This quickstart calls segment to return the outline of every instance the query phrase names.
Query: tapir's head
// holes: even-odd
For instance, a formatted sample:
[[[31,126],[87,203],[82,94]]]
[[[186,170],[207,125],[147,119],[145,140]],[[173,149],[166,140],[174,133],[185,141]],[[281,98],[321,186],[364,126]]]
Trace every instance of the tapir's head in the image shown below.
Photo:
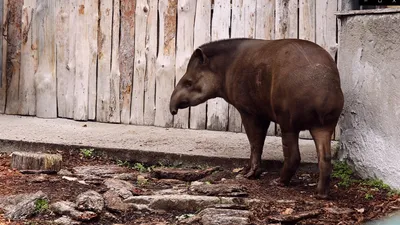
[[[177,114],[178,110],[186,108],[191,106],[195,106],[200,104],[208,100],[208,99],[217,97],[217,94],[221,86],[221,80],[215,71],[210,60],[204,53],[202,49],[198,48],[193,53],[188,63],[187,69],[185,74],[179,81],[176,86],[171,96],[170,103],[170,111],[172,115]]]

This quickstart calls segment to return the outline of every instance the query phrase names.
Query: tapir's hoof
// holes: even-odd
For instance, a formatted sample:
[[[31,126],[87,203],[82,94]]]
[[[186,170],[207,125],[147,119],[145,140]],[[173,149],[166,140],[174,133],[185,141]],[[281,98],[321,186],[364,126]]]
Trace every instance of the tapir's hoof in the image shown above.
[[[250,179],[258,179],[260,176],[261,175],[261,171],[257,169],[250,169],[250,171],[249,171],[245,174],[244,175],[245,178]]]

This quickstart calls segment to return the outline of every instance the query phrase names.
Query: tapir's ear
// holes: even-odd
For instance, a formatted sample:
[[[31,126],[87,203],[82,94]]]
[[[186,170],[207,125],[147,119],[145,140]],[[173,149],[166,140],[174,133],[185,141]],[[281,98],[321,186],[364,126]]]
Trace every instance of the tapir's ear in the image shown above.
[[[206,55],[204,53],[202,49],[198,48],[197,48],[194,53],[194,54],[199,60],[201,64],[206,64],[208,63],[208,59]]]

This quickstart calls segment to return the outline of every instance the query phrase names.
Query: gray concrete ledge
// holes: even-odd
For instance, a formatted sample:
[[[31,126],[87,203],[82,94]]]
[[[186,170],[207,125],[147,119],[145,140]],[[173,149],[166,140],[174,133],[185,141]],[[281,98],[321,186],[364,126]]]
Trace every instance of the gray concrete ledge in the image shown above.
[[[400,13],[400,8],[386,8],[384,9],[375,9],[357,10],[353,10],[338,12],[334,14],[338,17],[352,16],[357,15],[363,15],[382,14],[387,14]]]
[[[174,161],[180,161],[185,164],[200,164],[217,165],[229,167],[245,165],[248,161],[250,153],[248,140],[244,133],[237,133],[213,131],[166,128],[92,122],[80,122],[67,119],[44,119],[33,117],[27,117],[4,115],[0,115],[0,151],[6,152],[19,151],[68,151],[83,148],[95,148],[96,152],[115,159],[138,161],[146,163],[154,163],[159,162],[170,163]],[[268,166],[278,166],[282,164],[283,156],[280,137],[266,137],[263,157],[264,163]],[[317,163],[315,147],[313,140],[300,140],[300,148],[303,165]],[[337,142],[333,142],[332,148],[337,149]]]

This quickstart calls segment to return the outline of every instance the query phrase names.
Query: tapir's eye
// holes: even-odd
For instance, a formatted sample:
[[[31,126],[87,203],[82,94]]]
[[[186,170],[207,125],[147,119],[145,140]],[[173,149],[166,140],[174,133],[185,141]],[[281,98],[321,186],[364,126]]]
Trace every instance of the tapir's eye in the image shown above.
[[[184,86],[188,88],[192,86],[192,81],[190,80],[186,80],[184,84]]]

